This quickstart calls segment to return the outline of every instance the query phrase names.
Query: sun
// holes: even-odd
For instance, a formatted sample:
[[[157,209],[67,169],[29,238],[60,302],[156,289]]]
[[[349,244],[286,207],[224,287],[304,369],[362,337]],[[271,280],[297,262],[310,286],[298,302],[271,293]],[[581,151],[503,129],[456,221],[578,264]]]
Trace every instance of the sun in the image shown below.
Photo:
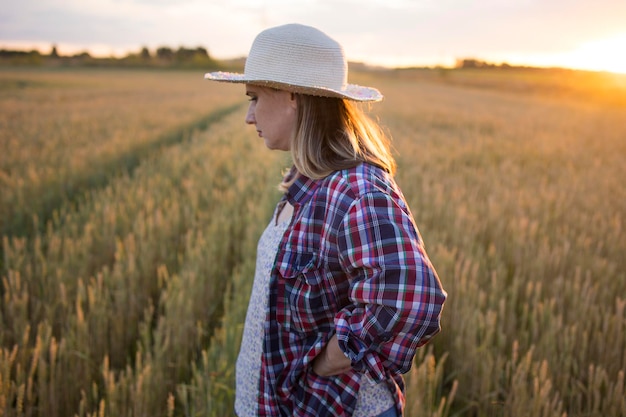
[[[580,47],[566,54],[561,58],[564,65],[571,68],[582,69],[597,71],[606,71],[626,74],[626,33],[609,38],[586,42],[580,45]]]

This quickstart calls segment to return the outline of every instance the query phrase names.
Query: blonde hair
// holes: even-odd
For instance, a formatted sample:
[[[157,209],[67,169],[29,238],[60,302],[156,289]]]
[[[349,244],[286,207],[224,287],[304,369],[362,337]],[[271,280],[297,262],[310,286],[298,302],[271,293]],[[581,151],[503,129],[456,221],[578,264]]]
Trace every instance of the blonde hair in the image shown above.
[[[396,164],[390,149],[390,140],[381,129],[380,125],[367,116],[357,104],[345,99],[296,94],[298,109],[296,133],[291,143],[291,152],[294,165],[298,172],[312,179],[324,178],[334,171],[351,168],[365,162],[378,166],[393,175],[396,169]],[[291,175],[283,180],[280,187],[284,192],[298,175]]]

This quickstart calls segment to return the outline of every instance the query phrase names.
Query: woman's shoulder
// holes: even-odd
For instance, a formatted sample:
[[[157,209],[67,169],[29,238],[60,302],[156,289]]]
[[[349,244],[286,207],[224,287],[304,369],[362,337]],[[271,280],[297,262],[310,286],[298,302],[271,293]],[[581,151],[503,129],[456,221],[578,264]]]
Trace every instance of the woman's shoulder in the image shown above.
[[[317,190],[314,194],[313,199],[316,205],[333,206],[344,206],[348,207],[367,196],[377,195],[381,198],[387,199],[398,202],[403,200],[402,194],[396,184],[392,176],[383,169],[374,165],[366,163],[362,163],[357,166],[333,172],[326,177],[319,181]]]
[[[346,192],[348,192],[356,198],[374,192],[381,192],[387,194],[397,194],[397,186],[392,176],[385,170],[375,165],[364,162],[354,167],[335,172],[329,176],[330,178],[329,184],[337,183],[344,187]]]
[[[327,223],[340,222],[354,207],[358,213],[376,207],[388,214],[397,208],[408,214],[408,207],[400,190],[397,186],[392,176],[382,168],[367,163],[363,163],[358,166],[334,172],[318,182],[318,186],[310,203],[314,210],[310,212],[323,217]]]

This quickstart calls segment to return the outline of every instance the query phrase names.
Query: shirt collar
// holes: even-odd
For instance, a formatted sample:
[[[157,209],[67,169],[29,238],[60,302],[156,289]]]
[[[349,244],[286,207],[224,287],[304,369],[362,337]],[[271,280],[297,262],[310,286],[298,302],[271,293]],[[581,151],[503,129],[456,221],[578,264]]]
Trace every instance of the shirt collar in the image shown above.
[[[291,205],[301,204],[309,200],[313,195],[315,191],[319,186],[320,181],[311,179],[297,172],[298,171],[293,166],[287,177],[289,178],[295,175],[296,177],[293,183],[289,187],[285,195],[286,198]]]

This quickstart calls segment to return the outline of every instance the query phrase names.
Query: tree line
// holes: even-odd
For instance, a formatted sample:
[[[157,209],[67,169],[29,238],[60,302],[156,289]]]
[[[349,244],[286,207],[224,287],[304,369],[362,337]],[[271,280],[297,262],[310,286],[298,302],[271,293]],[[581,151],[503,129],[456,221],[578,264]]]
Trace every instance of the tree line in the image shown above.
[[[132,52],[123,57],[94,57],[87,51],[69,55],[63,55],[59,53],[57,46],[53,44],[50,53],[46,54],[36,50],[25,51],[19,50],[0,49],[0,65],[58,66],[116,66],[139,67],[165,67],[188,68],[221,68],[220,62],[212,58],[207,49],[203,47],[189,48],[182,46],[176,49],[166,46],[159,47],[152,51],[145,46],[138,52]]]

